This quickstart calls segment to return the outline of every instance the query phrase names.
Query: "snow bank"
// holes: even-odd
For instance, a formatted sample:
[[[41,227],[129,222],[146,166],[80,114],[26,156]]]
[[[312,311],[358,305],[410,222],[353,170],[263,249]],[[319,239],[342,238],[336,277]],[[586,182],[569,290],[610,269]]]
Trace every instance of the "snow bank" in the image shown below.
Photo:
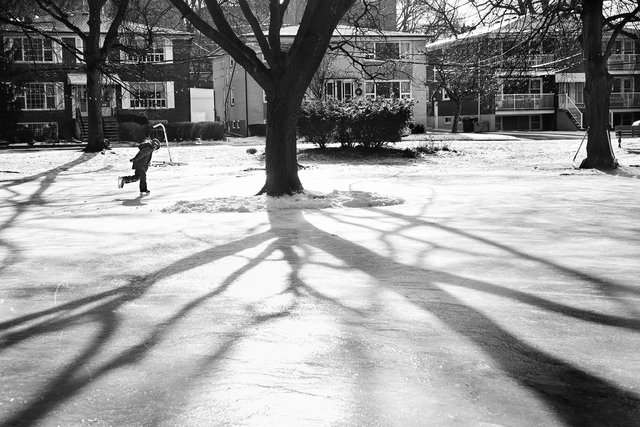
[[[172,206],[162,209],[161,213],[205,213],[228,212],[244,212],[269,211],[291,209],[318,209],[348,207],[367,207],[395,205],[405,203],[402,198],[386,196],[363,191],[334,191],[328,194],[321,194],[308,192],[291,196],[277,197],[262,196],[244,197],[226,197],[205,199],[196,201],[178,201]]]

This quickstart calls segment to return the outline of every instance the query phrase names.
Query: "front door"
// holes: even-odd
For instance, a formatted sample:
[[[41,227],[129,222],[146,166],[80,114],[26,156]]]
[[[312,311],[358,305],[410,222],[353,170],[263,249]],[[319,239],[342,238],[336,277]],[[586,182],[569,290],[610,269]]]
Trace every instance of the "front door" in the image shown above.
[[[78,112],[81,117],[86,117],[88,114],[88,106],[87,85],[72,85],[72,98],[73,114],[74,118],[78,118]]]
[[[103,96],[102,97],[102,117],[109,117],[113,116],[113,112],[115,105],[115,88],[112,86],[103,86],[102,91]]]

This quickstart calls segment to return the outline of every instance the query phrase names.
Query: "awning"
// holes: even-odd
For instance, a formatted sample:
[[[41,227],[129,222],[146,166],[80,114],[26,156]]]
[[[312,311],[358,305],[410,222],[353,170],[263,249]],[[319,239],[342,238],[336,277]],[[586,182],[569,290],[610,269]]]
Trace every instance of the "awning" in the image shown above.
[[[586,82],[586,80],[585,73],[556,73],[555,79],[557,83],[561,83],[567,82],[565,83],[580,82]]]
[[[86,74],[76,73],[71,73],[67,75],[69,85],[87,85],[87,78]],[[111,85],[124,85],[117,74],[113,74],[108,76],[103,74],[102,79],[102,84]]]

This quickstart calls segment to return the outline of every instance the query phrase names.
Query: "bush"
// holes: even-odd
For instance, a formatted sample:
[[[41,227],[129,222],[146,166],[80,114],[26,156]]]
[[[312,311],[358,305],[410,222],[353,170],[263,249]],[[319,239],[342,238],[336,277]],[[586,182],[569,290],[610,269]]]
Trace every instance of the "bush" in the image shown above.
[[[410,124],[411,133],[414,134],[423,134],[425,133],[425,129],[424,125],[420,124],[413,124],[413,122],[411,126]]]
[[[439,151],[451,151],[447,143],[448,142],[442,142],[438,143],[432,140],[429,140],[415,147],[415,152],[421,154],[433,154]]]
[[[203,140],[224,140],[225,136],[225,132],[224,127],[221,122],[200,122],[196,123],[195,132],[193,139],[199,138]]]
[[[150,129],[148,125],[143,125],[138,123],[132,122],[124,122],[119,124],[119,137],[121,141],[128,141],[135,142],[139,143],[145,140],[149,135]]]
[[[298,123],[298,135],[305,138],[309,142],[316,144],[321,148],[325,148],[328,143],[336,141],[340,118],[340,108],[338,103],[332,99],[321,100],[304,101]]]
[[[145,116],[141,114],[126,112],[118,112],[116,116],[119,123],[133,122],[142,125],[149,125],[149,119]]]
[[[17,125],[12,129],[6,130],[4,137],[10,143],[26,143],[32,145],[34,141],[35,136],[33,131],[23,125]]]
[[[366,148],[378,148],[386,144],[399,141],[403,132],[408,126],[411,120],[413,103],[407,100],[399,99],[381,99],[363,100],[340,103],[333,100],[316,100],[307,102],[303,104],[298,126],[299,134],[309,141],[322,147],[331,142],[339,142],[344,146],[352,146],[358,144]]]
[[[167,134],[167,138],[170,140],[176,141],[195,140],[195,136],[196,123],[188,122],[174,122],[166,125]]]

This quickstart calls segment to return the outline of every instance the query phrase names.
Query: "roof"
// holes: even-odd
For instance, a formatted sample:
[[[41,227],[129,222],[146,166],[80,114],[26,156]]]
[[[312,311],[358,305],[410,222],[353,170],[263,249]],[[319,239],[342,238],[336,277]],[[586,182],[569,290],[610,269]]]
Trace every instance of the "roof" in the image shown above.
[[[46,33],[75,33],[62,23],[49,16],[42,17],[37,17],[31,25],[39,31]],[[78,28],[84,33],[89,33],[88,18],[88,13],[74,13],[69,16],[70,23]],[[151,27],[151,31],[156,35],[169,36],[192,37],[191,33],[184,31],[159,27]],[[148,33],[150,29],[146,25],[129,21],[124,21],[121,27],[135,33]],[[101,22],[101,33],[106,34],[112,21],[108,19]],[[22,31],[19,27],[14,25],[12,29],[10,26],[4,28],[8,31]]]
[[[425,41],[428,37],[423,34],[406,32],[392,31],[354,27],[345,25],[338,25],[334,31],[332,37],[341,39],[350,38],[395,38],[410,39],[418,41]],[[297,35],[300,25],[283,26],[280,31],[280,36],[284,38],[293,38]],[[250,38],[254,37],[253,32],[245,35]]]
[[[479,27],[469,32],[461,34],[461,35],[440,40],[427,44],[426,49],[428,51],[438,50],[455,44],[462,43],[489,36],[490,35],[496,35],[502,33],[515,31],[519,23],[523,24],[521,18],[518,17],[514,19],[505,20],[493,25]]]

